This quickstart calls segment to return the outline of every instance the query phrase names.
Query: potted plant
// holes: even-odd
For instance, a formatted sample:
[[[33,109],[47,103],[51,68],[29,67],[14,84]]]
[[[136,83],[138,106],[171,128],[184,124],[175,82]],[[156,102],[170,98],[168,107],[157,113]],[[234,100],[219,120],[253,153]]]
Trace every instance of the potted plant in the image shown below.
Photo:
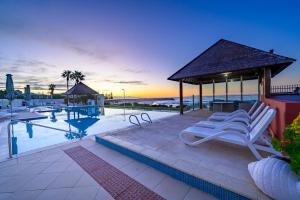
[[[251,176],[258,188],[271,197],[275,199],[279,199],[300,200],[300,112],[298,117],[289,125],[285,128],[283,140],[273,139],[272,141],[273,147],[278,151],[282,152],[283,157],[273,156],[254,162],[248,163],[248,170]]]
[[[298,116],[292,123],[286,127],[284,133],[284,137],[282,141],[279,141],[279,140],[275,138],[272,140],[272,144],[274,148],[278,151],[282,152],[285,157],[286,155],[289,160],[291,170],[297,175],[300,176],[300,112]]]

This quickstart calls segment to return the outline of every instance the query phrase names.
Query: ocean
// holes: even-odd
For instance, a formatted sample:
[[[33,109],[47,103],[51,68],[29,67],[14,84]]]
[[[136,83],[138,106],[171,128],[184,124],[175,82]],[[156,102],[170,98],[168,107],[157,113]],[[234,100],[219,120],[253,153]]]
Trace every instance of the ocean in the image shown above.
[[[156,101],[151,104],[155,105],[164,105],[171,106],[175,107],[179,105],[179,97],[173,97],[174,100],[168,100]],[[243,101],[256,101],[258,98],[257,94],[253,94],[255,95],[244,95],[243,97]],[[185,96],[183,100],[185,105],[191,106],[193,103],[193,97],[191,96]],[[240,95],[228,95],[228,101],[240,101]],[[213,100],[213,96],[203,96],[203,103],[204,105],[208,105],[209,102]],[[218,100],[225,100],[225,95],[216,95],[215,98],[216,102]],[[199,104],[199,96],[195,96],[194,99],[194,103],[195,105]]]

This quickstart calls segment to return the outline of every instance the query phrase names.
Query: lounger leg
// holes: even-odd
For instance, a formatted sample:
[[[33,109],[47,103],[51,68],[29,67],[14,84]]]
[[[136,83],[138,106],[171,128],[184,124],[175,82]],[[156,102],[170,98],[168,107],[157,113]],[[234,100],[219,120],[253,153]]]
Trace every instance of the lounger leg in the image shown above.
[[[261,160],[262,158],[262,156],[261,156],[253,145],[254,144],[248,143],[248,146],[251,151],[258,160]]]
[[[277,151],[271,146],[268,147],[255,144],[254,145],[254,146],[256,149],[271,153],[278,156],[282,156],[282,154],[281,153]]]

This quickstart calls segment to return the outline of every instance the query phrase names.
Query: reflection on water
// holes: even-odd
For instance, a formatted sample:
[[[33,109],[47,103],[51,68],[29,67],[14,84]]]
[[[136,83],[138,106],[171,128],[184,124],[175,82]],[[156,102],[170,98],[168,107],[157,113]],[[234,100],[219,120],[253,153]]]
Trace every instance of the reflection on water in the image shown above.
[[[26,130],[30,139],[31,138],[33,137],[33,130],[32,126],[33,126],[31,122],[29,121],[27,121],[26,124]]]
[[[56,122],[57,120],[55,113],[57,111],[52,111],[51,114],[50,118],[51,122]]]
[[[70,107],[66,109],[65,108],[65,112],[61,111],[52,111],[49,117],[51,122],[55,124],[58,120],[57,119],[57,115],[61,114],[65,116],[63,121],[67,124],[68,128],[69,129],[65,131],[70,131],[64,134],[65,138],[69,140],[83,138],[81,137],[87,136],[87,129],[98,121],[100,115],[99,108],[94,106],[83,106],[79,107]],[[11,143],[12,141],[12,154],[14,155],[18,153],[18,145],[17,143],[18,139],[15,135],[14,126],[14,124],[12,124],[11,135],[12,133]],[[28,134],[28,138],[32,139],[34,135],[33,132],[34,132],[33,125],[31,121],[26,121],[25,125],[26,127],[26,131]]]
[[[99,115],[99,109],[98,112],[86,112],[73,111],[73,113],[72,115],[72,111],[67,111],[67,120],[63,120],[69,125],[69,132],[65,134],[65,137],[69,139],[73,139],[83,137],[87,135],[86,132],[87,129],[99,120],[100,119],[96,117]],[[80,134],[75,134],[71,132],[71,127],[73,127],[77,129],[77,132]],[[98,109],[94,110],[96,111]]]

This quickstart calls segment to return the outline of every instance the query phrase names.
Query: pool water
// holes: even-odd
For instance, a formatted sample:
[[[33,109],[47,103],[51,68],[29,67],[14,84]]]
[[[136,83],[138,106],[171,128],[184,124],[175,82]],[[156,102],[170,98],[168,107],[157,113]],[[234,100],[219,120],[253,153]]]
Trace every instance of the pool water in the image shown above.
[[[128,119],[129,115],[133,114],[140,115],[144,111],[134,110],[125,110],[125,116],[123,109],[110,109],[106,108],[103,116],[97,109],[81,110],[66,110],[42,113],[48,118],[29,121],[25,123],[14,123],[11,129],[12,143],[12,148],[13,154],[16,154],[65,142],[72,140],[77,140],[81,137],[84,137],[124,128],[133,126]],[[147,111],[152,120],[156,120],[178,114],[176,112]],[[37,124],[65,130],[65,132],[42,127],[34,125]],[[142,122],[139,115],[138,119]]]

